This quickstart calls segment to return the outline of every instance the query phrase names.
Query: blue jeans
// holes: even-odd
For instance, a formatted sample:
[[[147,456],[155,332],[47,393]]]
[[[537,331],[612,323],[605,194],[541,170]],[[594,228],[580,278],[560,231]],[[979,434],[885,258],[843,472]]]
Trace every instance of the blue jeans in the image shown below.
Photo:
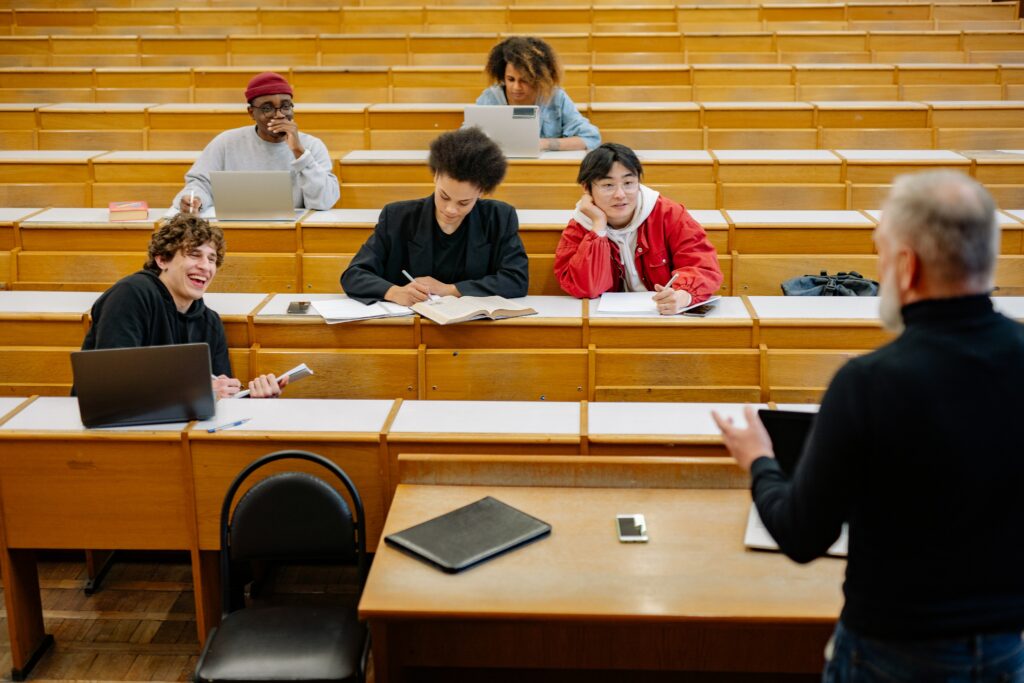
[[[1024,634],[1018,632],[981,635],[952,639],[913,641],[895,641],[877,640],[857,635],[839,622],[826,650],[826,666],[823,675],[823,683],[842,683],[921,682],[942,681],[950,683],[988,682],[1024,683]]]

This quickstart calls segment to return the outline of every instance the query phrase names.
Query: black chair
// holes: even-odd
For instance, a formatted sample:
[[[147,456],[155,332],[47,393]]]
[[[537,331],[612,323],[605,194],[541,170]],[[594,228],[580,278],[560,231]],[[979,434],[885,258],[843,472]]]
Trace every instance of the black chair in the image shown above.
[[[350,478],[336,465],[322,456],[302,451],[280,451],[263,456],[246,467],[233,481],[224,498],[221,517],[222,622],[211,632],[196,666],[195,681],[363,681],[369,647],[369,630],[357,620],[356,602],[350,606],[291,604],[240,605],[232,579],[233,565],[318,562],[355,566],[358,576],[358,593],[362,591],[367,572],[364,513],[360,497]],[[232,516],[230,507],[239,488],[252,473],[270,463],[287,459],[311,461],[331,472],[345,485],[355,513],[355,521],[343,495],[324,480],[302,472],[283,472],[257,482],[240,498]]]

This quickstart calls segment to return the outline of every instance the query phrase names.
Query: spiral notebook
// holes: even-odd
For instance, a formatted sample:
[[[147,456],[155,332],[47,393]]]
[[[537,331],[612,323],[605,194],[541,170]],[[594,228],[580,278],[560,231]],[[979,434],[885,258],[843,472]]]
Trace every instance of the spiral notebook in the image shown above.
[[[478,501],[399,532],[385,536],[385,543],[412,555],[448,573],[456,573],[549,534],[552,530],[550,525],[492,497],[488,496]]]

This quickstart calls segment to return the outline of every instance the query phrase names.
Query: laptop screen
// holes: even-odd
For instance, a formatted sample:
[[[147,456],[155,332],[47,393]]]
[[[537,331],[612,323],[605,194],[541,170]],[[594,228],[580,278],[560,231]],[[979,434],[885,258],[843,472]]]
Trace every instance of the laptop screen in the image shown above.
[[[791,477],[794,473],[815,417],[816,413],[759,409],[758,414],[769,434],[775,455],[780,467],[787,476]]]
[[[74,381],[82,423],[87,427],[141,425],[209,418],[215,413],[215,402],[212,389],[209,348],[205,343],[80,351],[71,354]]]

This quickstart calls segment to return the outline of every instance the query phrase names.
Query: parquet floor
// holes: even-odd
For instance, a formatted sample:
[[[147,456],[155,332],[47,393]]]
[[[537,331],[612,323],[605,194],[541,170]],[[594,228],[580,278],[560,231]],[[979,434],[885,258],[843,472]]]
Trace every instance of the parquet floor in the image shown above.
[[[200,649],[196,629],[190,567],[186,553],[119,554],[100,590],[88,597],[82,590],[87,575],[83,552],[40,554],[39,570],[46,630],[57,640],[29,675],[29,681],[190,681]],[[338,592],[338,569],[307,567],[300,570],[286,570],[275,580],[277,590],[315,600],[323,599],[323,594]],[[10,680],[11,663],[5,610],[0,611],[0,680]],[[343,589],[335,597],[348,601]]]

